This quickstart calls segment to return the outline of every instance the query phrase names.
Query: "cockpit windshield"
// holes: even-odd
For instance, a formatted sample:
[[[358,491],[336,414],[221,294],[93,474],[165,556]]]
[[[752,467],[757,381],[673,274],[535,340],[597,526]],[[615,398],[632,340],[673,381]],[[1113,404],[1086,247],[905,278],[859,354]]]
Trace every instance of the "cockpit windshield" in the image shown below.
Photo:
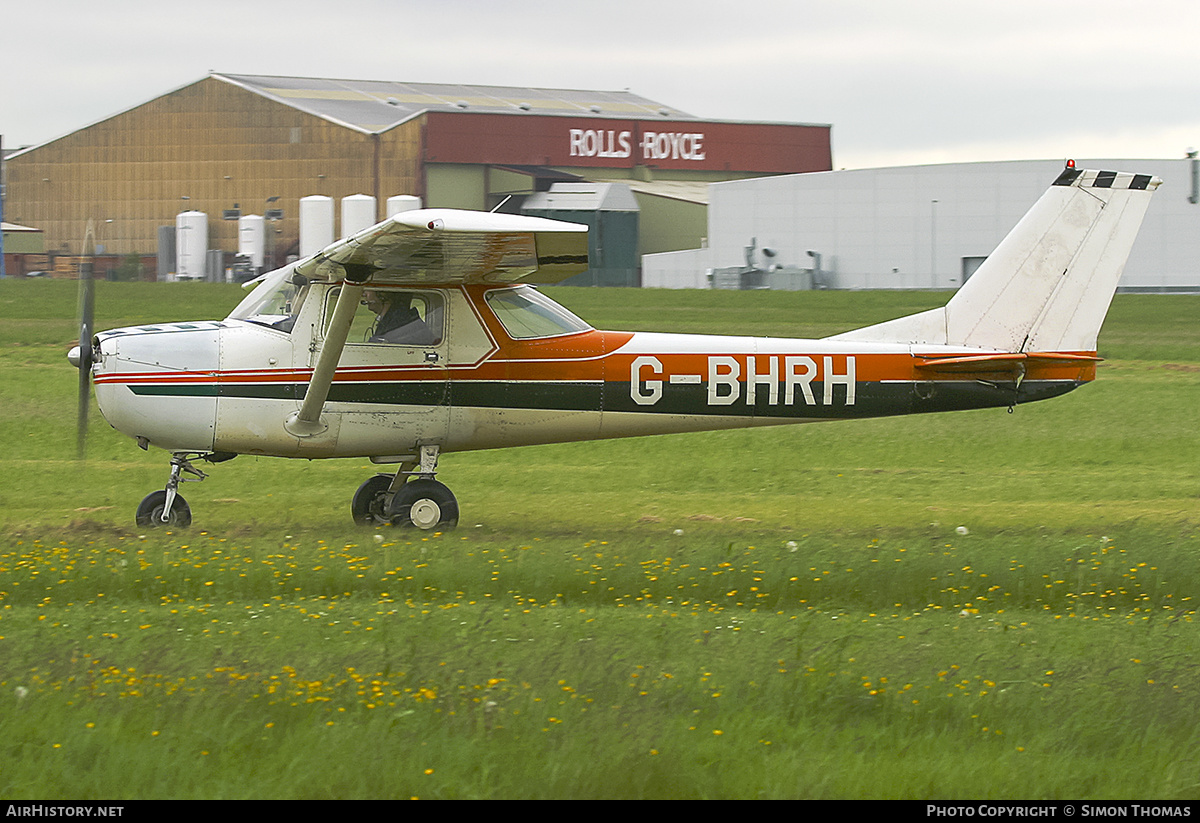
[[[264,280],[229,314],[228,319],[246,321],[290,333],[309,289],[309,279],[294,273],[294,266],[289,265],[265,276]]]

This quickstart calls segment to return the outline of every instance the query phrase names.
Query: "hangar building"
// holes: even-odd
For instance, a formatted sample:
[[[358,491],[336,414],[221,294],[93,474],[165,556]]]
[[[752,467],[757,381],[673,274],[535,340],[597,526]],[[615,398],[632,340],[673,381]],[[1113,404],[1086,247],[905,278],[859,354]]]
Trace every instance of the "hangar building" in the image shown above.
[[[745,287],[870,289],[955,289],[963,283],[1063,170],[1062,160],[965,163],[851,170],[716,183],[710,186],[708,244],[693,250],[648,255],[643,260],[643,285],[674,288]],[[1076,159],[1076,167],[1153,174],[1165,180],[1151,202],[1121,280],[1121,291],[1200,292],[1200,184],[1195,157],[1172,159]]]
[[[208,248],[234,253],[238,245],[237,215],[267,214],[269,256],[278,262],[298,250],[300,199],[313,194],[340,199],[360,193],[376,197],[376,219],[382,219],[385,199],[395,195],[416,195],[426,206],[519,211],[525,199],[558,183],[616,184],[629,187],[638,206],[637,255],[698,246],[707,231],[706,200],[709,182],[831,169],[830,126],[705,120],[632,93],[213,74],[48,143],[17,151],[8,157],[6,220],[43,229],[48,253],[78,253],[88,219],[95,221],[97,241],[109,255],[154,255],[161,227],[174,225],[178,213],[198,210],[208,215]]]

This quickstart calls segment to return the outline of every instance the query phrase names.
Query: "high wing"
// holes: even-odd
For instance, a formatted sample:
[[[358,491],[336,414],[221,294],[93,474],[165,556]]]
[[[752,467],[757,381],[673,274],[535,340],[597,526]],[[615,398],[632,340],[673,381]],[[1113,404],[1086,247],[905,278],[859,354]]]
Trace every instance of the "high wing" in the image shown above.
[[[297,437],[312,437],[328,428],[320,417],[362,292],[367,283],[413,285],[555,283],[588,269],[587,226],[520,215],[471,212],[447,209],[428,209],[403,212],[328,247],[295,267],[295,273],[304,277],[344,281],[301,407],[284,424],[288,432]]]
[[[588,268],[587,226],[527,216],[462,211],[449,209],[426,209],[402,212],[351,237],[336,242],[295,267],[298,274],[323,279],[341,279],[345,269],[347,279],[384,284],[426,285],[481,283],[513,283],[552,284],[584,271]]]

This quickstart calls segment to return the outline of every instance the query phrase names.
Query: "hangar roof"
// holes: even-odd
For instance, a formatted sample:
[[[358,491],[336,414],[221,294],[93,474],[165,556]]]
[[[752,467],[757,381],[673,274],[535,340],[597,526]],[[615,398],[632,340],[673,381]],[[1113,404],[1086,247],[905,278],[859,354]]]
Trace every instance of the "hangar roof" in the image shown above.
[[[381,133],[425,111],[468,112],[498,114],[568,115],[633,119],[669,117],[673,120],[697,120],[694,116],[626,91],[600,91],[466,85],[223,74],[214,72],[211,76],[281,103],[365,133]]]
[[[645,194],[702,205],[709,205],[709,181],[671,180],[662,180],[644,181],[636,179],[607,178],[589,175],[588,179],[598,183],[612,183],[619,182],[625,184],[635,193]]]
[[[640,210],[637,202],[625,180],[617,183],[607,182],[553,183],[548,192],[536,192],[526,199],[522,206],[522,210],[547,211],[612,211],[635,212]]]

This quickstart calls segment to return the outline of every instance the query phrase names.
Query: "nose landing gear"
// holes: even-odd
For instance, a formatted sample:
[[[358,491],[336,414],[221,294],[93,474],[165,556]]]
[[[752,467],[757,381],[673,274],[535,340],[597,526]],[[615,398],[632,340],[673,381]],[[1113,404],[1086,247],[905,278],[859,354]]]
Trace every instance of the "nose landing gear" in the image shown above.
[[[177,528],[185,528],[191,525],[192,518],[190,508],[184,498],[177,493],[178,483],[189,481],[198,482],[207,477],[205,473],[191,465],[188,453],[177,453],[172,456],[170,477],[164,490],[155,491],[145,497],[138,506],[136,514],[137,526],[148,527],[170,526]],[[187,478],[181,476],[184,471],[197,477]]]
[[[191,459],[200,459],[213,464],[234,458],[235,454],[223,452],[209,453],[179,453],[173,454],[171,461],[171,473],[165,489],[152,492],[141,501],[136,512],[136,522],[139,527],[154,527],[167,526],[177,528],[187,528],[192,522],[191,510],[186,501],[177,491],[180,482],[199,482],[206,478],[207,474],[192,465]],[[183,477],[184,472],[195,477]]]

